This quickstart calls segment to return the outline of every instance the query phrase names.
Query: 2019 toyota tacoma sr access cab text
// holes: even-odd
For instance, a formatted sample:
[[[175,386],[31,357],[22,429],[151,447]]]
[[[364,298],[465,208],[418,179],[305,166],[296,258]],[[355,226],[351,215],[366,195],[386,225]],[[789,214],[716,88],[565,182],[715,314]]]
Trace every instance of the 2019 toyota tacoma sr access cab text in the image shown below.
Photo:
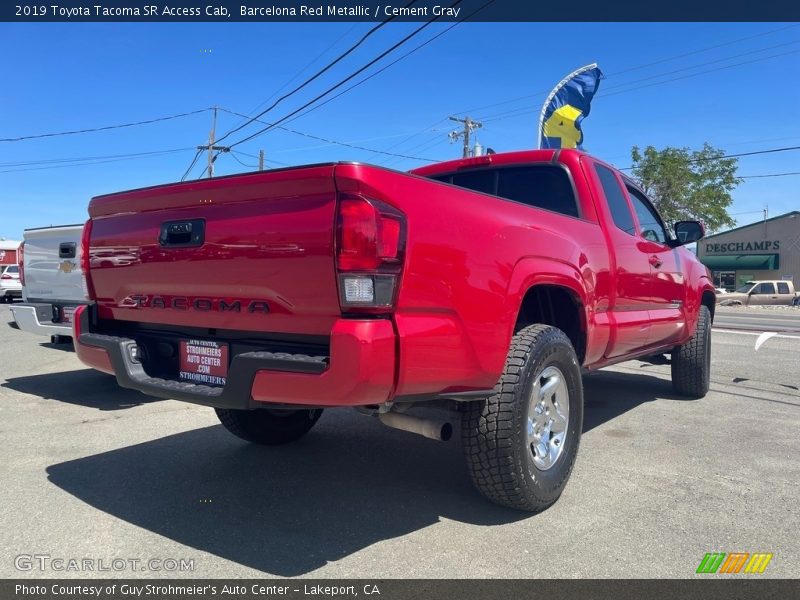
[[[295,441],[313,428],[324,408],[351,407],[376,415],[386,425],[444,440],[452,434],[451,420],[425,419],[406,412],[417,404],[445,407],[460,418],[463,447],[473,483],[488,499],[515,508],[538,512],[558,500],[576,459],[583,419],[582,372],[639,357],[670,357],[675,391],[700,398],[709,388],[711,322],[715,305],[715,290],[706,268],[683,245],[703,237],[699,222],[679,222],[672,236],[642,191],[619,171],[576,150],[540,150],[491,155],[436,164],[405,173],[358,163],[321,164],[153,187],[93,198],[83,236],[84,269],[92,301],[74,314],[75,350],[85,364],[116,376],[120,385],[153,395],[213,406],[223,426],[239,437],[263,445]]]

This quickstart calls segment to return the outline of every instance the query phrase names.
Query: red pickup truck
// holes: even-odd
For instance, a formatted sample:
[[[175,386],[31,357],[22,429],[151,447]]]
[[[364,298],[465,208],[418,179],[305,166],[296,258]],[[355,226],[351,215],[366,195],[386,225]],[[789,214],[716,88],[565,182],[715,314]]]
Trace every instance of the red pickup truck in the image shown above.
[[[598,159],[574,150],[537,150],[493,155],[440,163],[404,173],[359,163],[320,164],[153,187],[97,197],[91,201],[83,239],[84,270],[92,302],[74,313],[76,351],[85,364],[116,376],[120,385],[153,395],[213,406],[225,428],[247,441],[276,445],[300,438],[313,427],[325,407],[356,407],[388,425],[441,440],[451,437],[451,422],[407,414],[414,405],[441,406],[459,416],[466,459],[474,484],[489,500],[520,509],[538,512],[555,502],[566,484],[577,453],[583,418],[582,372],[639,357],[670,357],[675,391],[700,398],[709,388],[710,332],[716,296],[708,271],[683,245],[703,237],[703,227],[694,221],[677,222],[673,236],[636,183]]]

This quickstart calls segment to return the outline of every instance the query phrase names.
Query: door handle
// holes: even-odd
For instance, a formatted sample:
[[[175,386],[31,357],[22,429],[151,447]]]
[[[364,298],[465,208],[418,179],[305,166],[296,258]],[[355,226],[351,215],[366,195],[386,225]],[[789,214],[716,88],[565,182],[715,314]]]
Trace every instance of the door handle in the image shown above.
[[[205,233],[205,221],[202,219],[195,219],[186,221],[171,221],[162,223],[159,234],[159,243],[161,247],[194,247],[203,245]]]
[[[653,267],[658,268],[663,264],[663,261],[656,255],[651,255],[649,258],[649,262]]]
[[[67,242],[59,244],[59,258],[76,258],[76,243]]]

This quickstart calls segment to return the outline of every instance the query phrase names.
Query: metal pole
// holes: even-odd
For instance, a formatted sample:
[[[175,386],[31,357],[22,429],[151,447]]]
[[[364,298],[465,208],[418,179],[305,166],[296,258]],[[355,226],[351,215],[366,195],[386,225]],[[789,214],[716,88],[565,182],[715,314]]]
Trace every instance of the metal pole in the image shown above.
[[[463,149],[462,154],[463,158],[468,158],[470,155],[470,137],[471,131],[482,127],[482,123],[473,120],[467,115],[463,120],[456,117],[450,116],[449,119],[464,125],[463,131],[455,131],[450,133],[449,136],[452,141],[456,141],[458,138],[463,136]]]
[[[208,164],[207,169],[209,178],[213,178],[213,153],[215,138],[215,134],[217,115],[217,108],[215,105],[214,109],[212,121],[212,127],[209,135],[208,158]]]
[[[464,122],[465,126],[464,135],[463,158],[468,158],[470,153],[470,134],[472,123],[471,119],[467,116]]]
[[[263,171],[264,169],[264,151],[260,149],[259,154],[259,171]]]

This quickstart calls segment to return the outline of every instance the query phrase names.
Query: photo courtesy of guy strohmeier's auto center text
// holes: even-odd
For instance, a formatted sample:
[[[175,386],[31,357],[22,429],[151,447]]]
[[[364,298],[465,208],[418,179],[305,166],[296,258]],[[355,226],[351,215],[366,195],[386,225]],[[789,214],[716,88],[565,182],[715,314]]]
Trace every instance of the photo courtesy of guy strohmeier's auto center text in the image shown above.
[[[800,464],[800,129],[789,100],[800,95],[800,6],[788,0],[757,4],[704,3],[522,3],[511,0],[407,0],[397,3],[313,0],[63,0],[0,6],[0,50],[5,58],[0,147],[0,478],[0,598],[12,600],[368,600],[452,600],[567,596],[576,600],[788,598],[800,595]]]

